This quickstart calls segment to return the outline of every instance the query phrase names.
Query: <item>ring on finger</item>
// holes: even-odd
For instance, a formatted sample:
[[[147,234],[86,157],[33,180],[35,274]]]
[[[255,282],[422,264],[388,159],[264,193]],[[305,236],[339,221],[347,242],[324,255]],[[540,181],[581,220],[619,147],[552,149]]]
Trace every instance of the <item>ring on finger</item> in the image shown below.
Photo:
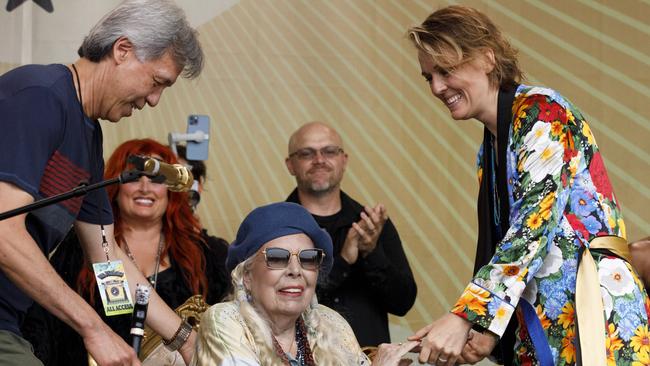
[[[448,361],[449,360],[441,357],[437,357],[439,358],[437,360],[444,363]]]

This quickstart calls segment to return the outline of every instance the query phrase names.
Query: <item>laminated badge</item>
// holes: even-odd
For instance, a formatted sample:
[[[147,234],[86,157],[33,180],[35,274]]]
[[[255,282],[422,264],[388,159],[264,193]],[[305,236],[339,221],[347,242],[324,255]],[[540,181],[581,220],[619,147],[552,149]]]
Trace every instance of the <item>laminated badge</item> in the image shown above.
[[[100,293],[106,316],[110,316],[131,313],[133,310],[133,305],[122,261],[119,260],[108,262],[93,263],[93,267]]]

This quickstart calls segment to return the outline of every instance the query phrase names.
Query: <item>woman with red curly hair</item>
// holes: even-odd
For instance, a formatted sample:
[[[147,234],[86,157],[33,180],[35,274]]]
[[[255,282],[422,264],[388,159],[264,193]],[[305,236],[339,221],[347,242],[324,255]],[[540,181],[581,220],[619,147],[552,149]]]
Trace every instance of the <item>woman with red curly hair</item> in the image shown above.
[[[135,182],[109,186],[107,189],[114,216],[114,233],[116,241],[137,267],[150,281],[163,300],[172,308],[177,308],[193,295],[200,294],[209,305],[218,302],[230,291],[230,275],[225,267],[227,244],[225,240],[207,236],[192,211],[185,192],[170,192],[164,184],[154,183],[149,177],[141,177]],[[83,257],[78,245],[61,245],[52,258],[52,262],[64,279],[93,305],[109,326],[130,343],[130,330],[131,314],[105,317],[94,276],[88,263]],[[151,139],[134,139],[119,145],[105,164],[105,179],[117,177],[122,171],[134,168],[126,160],[133,155],[151,157],[170,164],[178,163],[177,158],[169,148]],[[56,333],[50,333],[53,339],[48,341],[60,344],[50,347],[42,359],[47,364],[82,364],[87,358],[82,341],[73,331],[65,329],[62,337]],[[45,341],[40,333],[37,339],[29,339],[35,344],[36,352],[40,357],[38,344]],[[73,235],[65,240],[77,240]],[[78,341],[72,346],[72,336]]]

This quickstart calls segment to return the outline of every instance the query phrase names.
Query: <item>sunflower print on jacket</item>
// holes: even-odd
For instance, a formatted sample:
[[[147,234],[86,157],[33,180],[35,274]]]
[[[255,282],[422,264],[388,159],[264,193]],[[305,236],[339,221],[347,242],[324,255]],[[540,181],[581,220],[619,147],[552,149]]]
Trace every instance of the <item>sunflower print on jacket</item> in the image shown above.
[[[497,248],[492,260],[478,271],[453,308],[452,312],[500,336],[514,313],[519,317],[516,350],[518,364],[536,364],[534,350],[520,312],[515,310],[520,300],[529,302],[536,311],[556,365],[571,365],[576,363],[575,290],[579,248],[597,236],[610,235],[625,237],[625,226],[600,153],[593,135],[581,112],[555,91],[545,88],[519,85],[512,108],[513,119],[510,127],[506,163],[510,209],[510,227]],[[649,301],[642,284],[630,265],[617,257],[592,251],[598,270],[605,313],[607,365],[650,365],[650,333],[648,327]],[[491,179],[482,176],[480,165],[483,147],[479,151],[479,179]]]

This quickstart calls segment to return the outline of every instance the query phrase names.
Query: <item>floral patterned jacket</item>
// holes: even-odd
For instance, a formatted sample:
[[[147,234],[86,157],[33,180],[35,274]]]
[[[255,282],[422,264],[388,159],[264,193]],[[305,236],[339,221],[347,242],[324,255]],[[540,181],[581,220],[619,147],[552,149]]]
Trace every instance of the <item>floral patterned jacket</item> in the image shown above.
[[[515,311],[520,301],[527,301],[536,311],[556,365],[576,364],[575,293],[579,249],[597,236],[610,235],[625,237],[625,226],[600,153],[590,128],[579,110],[552,89],[519,85],[515,95],[508,141],[506,161],[510,226],[490,262],[478,271],[453,308],[451,312],[500,336],[515,312],[520,320],[515,351],[521,364],[535,364],[535,358],[532,344],[520,312]],[[648,331],[648,298],[639,279],[628,263],[607,253],[592,251],[598,269],[605,312],[607,334],[606,341],[608,365],[650,365],[650,335]],[[479,179],[483,179],[479,163]],[[480,148],[478,162],[483,157]]]

